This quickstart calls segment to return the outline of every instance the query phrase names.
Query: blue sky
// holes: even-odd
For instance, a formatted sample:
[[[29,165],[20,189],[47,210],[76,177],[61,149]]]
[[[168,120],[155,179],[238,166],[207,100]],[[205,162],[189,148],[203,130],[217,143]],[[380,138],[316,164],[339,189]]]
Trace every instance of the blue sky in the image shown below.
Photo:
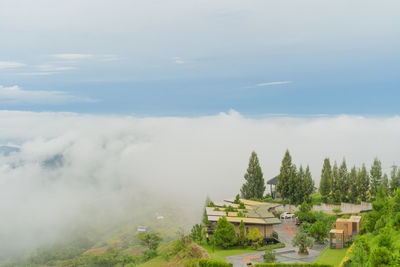
[[[283,114],[297,115],[336,114],[390,115],[398,114],[400,58],[400,20],[398,12],[400,5],[399,1],[310,1],[268,1],[151,1],[58,1],[42,0],[34,1],[6,0],[0,2],[0,109],[42,111],[66,111],[101,114],[135,114],[141,116],[191,116],[212,114],[233,109],[246,115]]]

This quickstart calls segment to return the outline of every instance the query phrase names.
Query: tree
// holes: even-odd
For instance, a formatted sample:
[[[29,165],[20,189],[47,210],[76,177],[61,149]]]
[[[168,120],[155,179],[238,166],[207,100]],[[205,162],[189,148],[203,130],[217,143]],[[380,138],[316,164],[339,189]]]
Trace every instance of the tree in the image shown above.
[[[144,245],[147,246],[149,250],[156,250],[161,242],[162,240],[162,239],[159,234],[160,233],[140,233],[137,235],[137,239]]]
[[[352,257],[351,258],[352,262],[354,262],[355,266],[359,266],[363,267],[367,264],[370,251],[370,249],[367,240],[365,236],[359,236],[355,241],[355,245],[353,249]]]
[[[241,193],[242,197],[246,199],[255,198],[262,198],[266,187],[263,176],[262,170],[260,166],[257,154],[253,151],[250,158],[248,168],[246,173],[244,177],[246,181],[243,185],[241,189]]]
[[[388,248],[384,247],[377,247],[373,249],[371,255],[370,253],[369,261],[372,267],[384,266],[388,266],[391,265],[393,257],[391,252],[390,252]]]
[[[226,218],[227,217],[222,217],[218,220],[216,229],[214,233],[215,239],[216,244],[226,249],[232,246],[236,245],[237,241],[235,232],[234,225],[228,222]]]
[[[280,173],[278,176],[277,190],[281,195],[282,199],[287,199],[291,196],[292,192],[293,185],[292,181],[294,180],[295,173],[293,170],[292,159],[288,149],[286,150],[280,169]]]
[[[322,199],[325,203],[327,202],[329,194],[331,190],[332,170],[329,158],[325,158],[324,160],[323,167],[321,173],[321,178],[320,182],[319,191],[321,193]]]
[[[314,185],[315,187],[314,181],[313,181],[309,166],[307,164],[306,170],[304,175],[303,186],[303,191],[304,197],[302,198],[308,202],[311,202],[311,197],[310,197],[314,190]]]
[[[306,233],[302,231],[298,231],[296,234],[296,235],[292,240],[292,245],[296,247],[299,247],[299,253],[308,254],[308,250],[307,249],[308,247],[311,248],[313,247],[313,243],[312,239],[308,238]]]
[[[335,203],[339,203],[341,201],[340,184],[340,178],[339,169],[337,165],[336,160],[332,169],[332,187],[331,185],[332,191],[332,198]]]
[[[357,177],[358,191],[359,191],[358,194],[362,201],[367,201],[368,195],[370,181],[369,183],[369,177],[365,164],[363,164],[361,169],[358,173]]]
[[[190,237],[192,241],[199,242],[201,244],[203,240],[204,234],[204,226],[200,224],[197,224],[193,226],[191,230]]]
[[[390,188],[392,193],[394,193],[400,186],[400,171],[398,167],[393,165],[391,173],[391,177]]]
[[[382,180],[382,184],[383,190],[387,193],[389,193],[390,188],[389,187],[389,182],[388,175],[385,173],[383,176]]]
[[[355,203],[357,201],[358,197],[359,189],[358,191],[359,186],[357,176],[357,171],[355,166],[354,165],[350,172],[349,177],[350,191],[349,195],[349,199],[351,203]]]
[[[340,166],[338,174],[339,174],[337,182],[337,188],[339,189],[340,195],[340,201],[342,202],[346,202],[347,200],[349,188],[348,175],[347,167],[345,159],[343,159],[341,166]]]
[[[240,196],[241,195],[237,194],[233,203],[235,204],[239,204],[240,202]]]
[[[370,171],[371,183],[371,195],[375,197],[379,186],[382,182],[382,171],[381,162],[377,159],[379,158],[375,158],[372,166]]]
[[[262,245],[263,237],[262,235],[257,228],[253,228],[248,234],[248,236],[247,236],[251,243],[252,247],[257,248]]]
[[[273,250],[271,246],[267,246],[267,247],[263,256],[265,264],[266,263],[271,263],[275,262],[276,258],[276,254],[274,250]]]
[[[245,246],[246,237],[245,236],[245,226],[243,221],[242,219],[239,225],[238,243],[240,245],[243,247]]]
[[[324,244],[329,234],[329,230],[327,226],[322,222],[321,221],[317,221],[311,226],[310,233],[313,238],[321,244]]]

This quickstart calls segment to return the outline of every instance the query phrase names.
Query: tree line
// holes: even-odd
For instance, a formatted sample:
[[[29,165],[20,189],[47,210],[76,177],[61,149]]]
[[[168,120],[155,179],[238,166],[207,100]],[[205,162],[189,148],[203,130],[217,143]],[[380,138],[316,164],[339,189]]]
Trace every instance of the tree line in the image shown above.
[[[375,199],[379,186],[382,185],[383,190],[388,194],[392,194],[400,185],[400,170],[397,166],[393,166],[391,172],[390,183],[387,173],[383,174],[381,162],[378,158],[375,158],[369,172],[363,163],[361,168],[357,168],[354,166],[348,171],[345,159],[344,159],[339,167],[336,161],[335,161],[332,167],[329,158],[325,158],[324,161],[321,176],[319,191],[325,203],[337,203],[344,202],[357,203],[361,201],[370,201]]]
[[[302,165],[297,169],[296,165],[292,163],[292,160],[289,151],[287,150],[284,156],[278,177],[277,191],[280,193],[282,198],[289,201],[290,203],[299,204],[305,201],[310,202],[312,194],[314,190],[314,183],[308,164],[304,169]],[[253,151],[250,157],[247,171],[244,176],[246,181],[241,188],[241,197],[245,199],[263,199],[266,187],[261,167],[256,152]]]

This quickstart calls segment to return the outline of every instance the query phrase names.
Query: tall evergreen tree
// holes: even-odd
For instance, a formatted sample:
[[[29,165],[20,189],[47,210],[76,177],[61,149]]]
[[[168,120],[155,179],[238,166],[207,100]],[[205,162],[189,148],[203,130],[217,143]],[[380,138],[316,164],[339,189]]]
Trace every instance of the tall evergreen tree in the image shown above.
[[[357,201],[358,197],[359,189],[358,191],[359,186],[356,167],[354,165],[350,172],[348,178],[350,186],[349,199],[351,203],[355,203]]]
[[[392,194],[400,187],[400,171],[398,167],[397,166],[393,166],[392,168],[391,175],[390,187]]]
[[[339,169],[337,165],[336,160],[332,169],[332,179],[331,183],[332,193],[331,191],[333,201],[337,203],[338,203],[341,201],[340,182],[340,178]]]
[[[305,195],[304,200],[308,201],[306,202],[311,202],[311,194],[313,193],[315,184],[314,185],[314,181],[313,181],[309,166],[307,165],[304,176],[303,186],[303,190]]]
[[[348,174],[347,167],[345,159],[343,159],[342,163],[339,169],[339,173],[338,188],[340,192],[340,201],[345,202],[347,201],[348,193],[349,189]]]
[[[376,196],[376,194],[380,184],[382,183],[382,170],[381,163],[378,158],[375,158],[372,166],[370,172],[371,185],[370,187],[372,196]]]
[[[300,165],[299,169],[296,174],[295,178],[295,182],[293,184],[293,188],[295,188],[296,189],[294,193],[289,198],[292,204],[293,203],[302,203],[304,200],[304,195],[305,197],[304,190],[304,171],[302,166]]]
[[[386,173],[383,175],[382,182],[382,186],[385,193],[388,194],[390,189],[389,186],[389,182],[388,175]]]
[[[288,149],[286,150],[281,166],[280,171],[280,175],[279,173],[278,178],[277,191],[282,195],[280,196],[284,199],[289,199],[293,192],[293,183],[295,179],[295,174],[294,167],[292,163],[292,159]]]
[[[263,175],[256,152],[253,151],[250,158],[248,167],[244,177],[246,181],[243,185],[241,189],[241,193],[242,197],[246,199],[255,198],[262,198],[266,187],[264,180]]]
[[[358,190],[358,194],[361,200],[363,201],[367,201],[368,197],[368,193],[369,189],[370,181],[369,177],[365,164],[363,164],[361,169],[358,173],[357,178]]]
[[[331,189],[332,171],[331,165],[329,159],[330,158],[325,158],[324,161],[322,170],[321,175],[321,177],[319,191],[321,194],[322,198],[324,202],[327,202]]]

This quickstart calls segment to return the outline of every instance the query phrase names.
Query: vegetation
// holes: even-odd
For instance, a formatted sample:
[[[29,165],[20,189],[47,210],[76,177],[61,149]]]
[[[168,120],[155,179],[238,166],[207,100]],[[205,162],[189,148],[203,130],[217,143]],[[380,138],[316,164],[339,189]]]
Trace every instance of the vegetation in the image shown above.
[[[314,262],[314,263],[325,264],[330,264],[333,266],[339,266],[339,265],[344,257],[345,257],[347,249],[331,249],[328,247],[326,247],[319,255]]]
[[[256,198],[262,198],[266,187],[264,180],[263,175],[256,152],[253,151],[250,158],[248,167],[247,171],[244,176],[246,181],[243,185],[240,191],[243,198],[247,199]]]
[[[296,166],[292,163],[292,159],[288,150],[287,149],[284,156],[278,177],[277,191],[280,193],[282,198],[290,201],[290,203],[297,204],[301,203],[304,201],[311,202],[311,197],[310,197],[314,190],[314,182],[308,165],[304,171],[302,165],[297,172]]]
[[[328,238],[330,228],[329,228],[321,221],[317,221],[311,226],[310,231],[311,236],[317,241],[321,244],[324,244],[326,240],[327,236]]]
[[[205,231],[204,226],[200,224],[197,224],[192,227],[190,235],[191,240],[195,241],[193,242],[199,242],[197,243],[202,244],[202,242],[205,238]]]
[[[199,260],[199,267],[231,267],[234,266],[230,263],[227,263],[223,261],[219,261],[211,259],[203,259]]]
[[[162,239],[159,234],[160,233],[140,233],[137,235],[137,239],[150,250],[157,250],[158,247]]]
[[[309,254],[308,253],[308,249],[306,248],[312,248],[313,246],[313,240],[307,236],[307,234],[303,231],[300,229],[296,234],[296,235],[292,240],[292,245],[299,248],[299,253]]]
[[[263,241],[263,237],[262,235],[257,228],[253,228],[248,234],[247,237],[250,242],[252,247],[255,248],[257,248],[261,246]]]
[[[235,230],[233,224],[229,223],[225,217],[221,217],[218,221],[216,229],[214,233],[215,241],[217,245],[222,247],[225,249],[236,245],[237,243],[237,239]]]
[[[316,267],[332,267],[332,265],[331,264],[311,263],[258,263],[253,266],[258,267],[267,267],[271,266],[278,267]]]
[[[264,262],[268,263],[272,263],[275,262],[276,258],[276,254],[274,250],[270,247],[267,247],[265,251],[265,252],[264,256],[263,254]]]

